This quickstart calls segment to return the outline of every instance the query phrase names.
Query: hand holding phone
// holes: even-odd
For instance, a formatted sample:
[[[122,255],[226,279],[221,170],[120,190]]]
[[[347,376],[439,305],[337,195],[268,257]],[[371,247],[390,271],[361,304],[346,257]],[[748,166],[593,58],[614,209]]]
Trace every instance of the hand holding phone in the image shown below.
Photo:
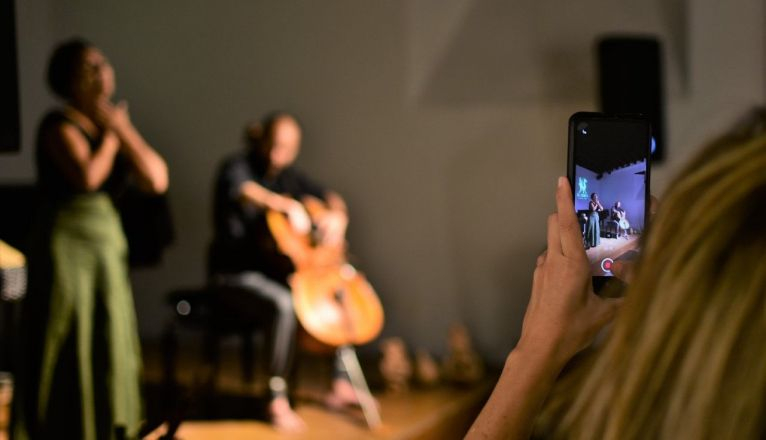
[[[569,126],[568,175],[573,192],[575,208],[580,225],[585,249],[590,264],[594,287],[597,291],[613,276],[612,269],[614,263],[634,258],[638,248],[639,238],[644,231],[649,203],[651,129],[648,119],[638,115],[618,116],[595,113],[576,113],[570,117]]]

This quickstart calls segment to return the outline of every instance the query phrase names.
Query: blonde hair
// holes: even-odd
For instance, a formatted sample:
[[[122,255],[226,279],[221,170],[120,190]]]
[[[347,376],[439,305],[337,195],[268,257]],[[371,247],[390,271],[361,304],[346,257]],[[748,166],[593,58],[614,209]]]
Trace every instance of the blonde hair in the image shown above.
[[[554,431],[557,437],[580,439],[666,439],[761,438],[766,431],[763,417],[766,413],[766,135],[753,137],[753,128],[765,121],[762,111],[754,114],[751,123],[737,128],[705,148],[674,181],[660,207],[648,233],[634,279],[626,292],[626,301],[602,350],[580,370],[577,387],[566,383],[573,400],[562,409],[562,399],[548,402],[562,417]]]

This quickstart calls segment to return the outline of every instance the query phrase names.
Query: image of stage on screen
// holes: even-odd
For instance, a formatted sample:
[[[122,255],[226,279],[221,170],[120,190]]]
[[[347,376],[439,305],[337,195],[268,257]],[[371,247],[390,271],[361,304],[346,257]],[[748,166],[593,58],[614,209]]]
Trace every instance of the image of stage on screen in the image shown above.
[[[644,228],[645,206],[646,161],[626,164],[616,169],[599,172],[577,165],[575,171],[575,206],[582,230],[584,246],[589,259],[593,276],[611,276],[611,265],[617,260],[632,258],[638,243],[638,239]]]

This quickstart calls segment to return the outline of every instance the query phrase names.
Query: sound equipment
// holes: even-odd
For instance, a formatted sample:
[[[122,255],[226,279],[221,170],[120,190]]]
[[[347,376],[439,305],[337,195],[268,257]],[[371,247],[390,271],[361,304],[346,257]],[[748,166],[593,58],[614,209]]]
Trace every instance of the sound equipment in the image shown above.
[[[655,38],[649,37],[608,36],[599,40],[597,48],[598,52],[599,78],[601,111],[606,113],[621,114],[641,113],[650,119],[652,127],[652,161],[657,162],[664,160],[665,150],[663,73],[660,41]]]
[[[18,152],[20,148],[20,125],[19,102],[19,90],[17,56],[14,0],[0,0],[0,67],[0,116],[0,152]]]

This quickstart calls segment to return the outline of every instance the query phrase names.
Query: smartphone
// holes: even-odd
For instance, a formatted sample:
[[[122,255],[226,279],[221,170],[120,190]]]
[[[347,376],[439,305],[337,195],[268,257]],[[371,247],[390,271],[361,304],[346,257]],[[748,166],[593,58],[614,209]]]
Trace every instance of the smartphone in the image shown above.
[[[649,119],[640,115],[611,115],[598,113],[578,112],[569,118],[568,153],[568,176],[573,193],[575,209],[581,228],[583,243],[590,264],[594,288],[598,293],[613,276],[611,267],[616,261],[632,259],[637,255],[640,236],[644,231],[647,220],[650,192],[650,160],[652,137]]]

